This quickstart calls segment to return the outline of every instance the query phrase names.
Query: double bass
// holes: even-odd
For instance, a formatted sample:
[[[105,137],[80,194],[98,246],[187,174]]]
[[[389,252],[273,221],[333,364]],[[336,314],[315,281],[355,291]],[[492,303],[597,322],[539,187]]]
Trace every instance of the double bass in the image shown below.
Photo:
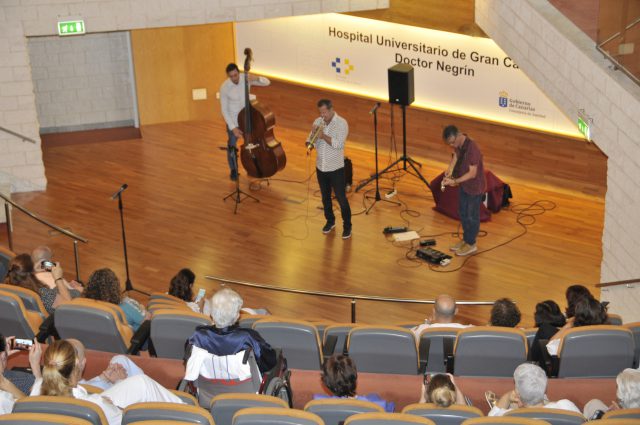
[[[249,176],[256,178],[269,178],[286,166],[286,158],[284,150],[281,144],[274,136],[275,116],[269,108],[255,100],[250,101],[249,84],[249,74],[252,58],[252,52],[250,48],[245,48],[244,53],[246,57],[244,64],[245,106],[238,114],[238,120],[239,126],[243,133],[243,144],[241,148],[241,162]]]

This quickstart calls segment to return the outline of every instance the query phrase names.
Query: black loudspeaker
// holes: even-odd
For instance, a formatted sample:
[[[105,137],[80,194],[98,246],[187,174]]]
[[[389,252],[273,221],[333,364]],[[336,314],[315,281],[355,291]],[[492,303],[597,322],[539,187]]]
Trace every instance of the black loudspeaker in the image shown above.
[[[415,99],[414,94],[414,68],[408,64],[399,63],[393,66],[388,69],[388,78],[389,100],[390,103],[398,104],[407,106],[413,103]]]

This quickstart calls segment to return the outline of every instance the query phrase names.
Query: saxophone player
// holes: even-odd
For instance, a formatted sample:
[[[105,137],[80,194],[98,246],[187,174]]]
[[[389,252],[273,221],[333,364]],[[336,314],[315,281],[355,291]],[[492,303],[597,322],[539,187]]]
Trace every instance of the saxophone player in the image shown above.
[[[343,223],[342,239],[349,239],[352,233],[351,210],[346,196],[344,146],[348,133],[348,122],[334,111],[331,100],[321,99],[317,104],[320,116],[314,121],[312,130],[309,135],[306,143],[309,152],[314,146],[317,152],[316,165],[316,172],[321,194],[326,223],[322,229],[323,234],[328,234],[336,227],[331,196],[332,189],[340,206]]]

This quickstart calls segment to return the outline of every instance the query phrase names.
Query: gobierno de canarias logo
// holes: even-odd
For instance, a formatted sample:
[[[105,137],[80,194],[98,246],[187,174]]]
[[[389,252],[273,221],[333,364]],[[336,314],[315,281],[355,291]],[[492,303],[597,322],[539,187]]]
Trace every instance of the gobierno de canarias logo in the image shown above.
[[[503,90],[499,92],[498,103],[500,107],[505,108],[508,106],[508,92],[507,92]]]

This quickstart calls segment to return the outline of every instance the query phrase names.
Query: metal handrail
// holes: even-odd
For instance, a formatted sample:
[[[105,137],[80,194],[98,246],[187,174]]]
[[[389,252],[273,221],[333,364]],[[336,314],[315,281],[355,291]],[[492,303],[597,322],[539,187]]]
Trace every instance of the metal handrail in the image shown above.
[[[23,141],[27,141],[32,143],[37,144],[37,141],[31,138],[6,128],[0,126],[0,131],[3,131],[7,133],[22,139]]]
[[[6,220],[9,249],[13,251],[12,225],[9,205],[13,206],[28,216],[46,226],[72,239],[74,246],[74,254],[76,275],[76,279],[80,280],[79,260],[78,245],[78,241],[85,243],[89,240],[85,238],[51,223],[11,200],[9,197],[2,193],[0,193],[0,198],[4,199],[4,204]]]
[[[636,283],[640,283],[640,279],[631,279],[629,280],[624,280],[600,283],[595,285],[597,287],[601,287],[599,288],[605,287],[622,285],[626,285]]]
[[[277,291],[297,294],[319,296],[346,299],[351,299],[351,322],[356,323],[356,300],[376,301],[387,302],[422,304],[435,304],[435,300],[427,300],[404,298],[385,297],[379,296],[328,292],[326,291],[317,291],[282,287],[273,285],[242,281],[224,278],[210,275],[205,275],[206,279],[218,281],[224,284],[232,284],[244,286]],[[456,301],[456,305],[493,305],[494,301]]]

